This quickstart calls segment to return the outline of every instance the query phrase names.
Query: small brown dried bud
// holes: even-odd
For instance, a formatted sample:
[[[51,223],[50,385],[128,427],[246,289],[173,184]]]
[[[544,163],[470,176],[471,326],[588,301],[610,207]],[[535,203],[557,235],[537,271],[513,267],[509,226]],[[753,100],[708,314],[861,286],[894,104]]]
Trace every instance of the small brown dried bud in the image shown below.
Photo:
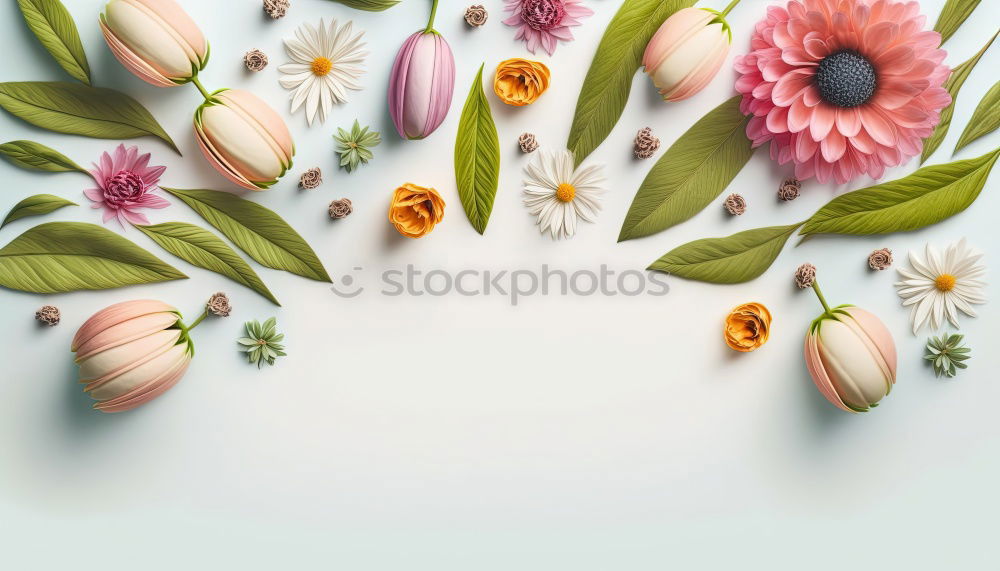
[[[341,219],[346,217],[351,214],[353,210],[351,201],[345,197],[341,199],[332,201],[329,206],[329,216],[333,219]]]
[[[473,5],[466,9],[464,17],[467,24],[472,27],[478,27],[484,25],[488,18],[488,13],[483,5]]]
[[[56,326],[60,321],[60,312],[57,307],[50,305],[45,305],[35,312],[35,319],[50,326]]]
[[[254,49],[247,52],[244,57],[244,64],[249,71],[258,72],[264,69],[268,64],[268,58],[266,54],[258,49]]]
[[[290,0],[263,0],[263,10],[273,19],[278,19],[285,16],[290,5]]]
[[[232,309],[228,297],[222,292],[217,292],[211,296],[206,305],[209,312],[220,317],[228,317]]]
[[[868,264],[871,269],[877,271],[883,270],[891,266],[893,262],[893,258],[892,251],[887,248],[881,248],[873,251],[868,258]]]
[[[539,146],[535,136],[530,133],[524,133],[519,137],[518,142],[520,149],[523,153],[530,153],[536,150]]]
[[[745,199],[740,194],[733,193],[728,196],[725,201],[724,204],[725,209],[732,215],[737,216],[744,214],[747,206]]]
[[[650,128],[646,127],[638,132],[634,142],[634,156],[639,159],[646,159],[652,157],[655,152],[660,148],[660,141],[658,137],[653,136]]]
[[[779,187],[778,194],[779,199],[783,201],[789,201],[793,200],[799,196],[799,192],[801,188],[801,182],[795,178],[790,178],[783,181]]]
[[[816,275],[816,269],[814,265],[806,263],[799,266],[796,271],[794,277],[797,287],[801,289],[811,287],[815,281]]]
[[[301,175],[299,183],[300,188],[307,189],[314,189],[320,186],[322,182],[322,171],[318,168],[314,167],[309,169]]]

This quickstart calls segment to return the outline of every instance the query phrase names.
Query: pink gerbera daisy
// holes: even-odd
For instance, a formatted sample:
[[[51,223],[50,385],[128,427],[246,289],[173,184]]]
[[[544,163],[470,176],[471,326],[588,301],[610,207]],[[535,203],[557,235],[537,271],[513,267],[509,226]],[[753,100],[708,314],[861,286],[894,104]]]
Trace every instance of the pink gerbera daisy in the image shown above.
[[[144,208],[162,209],[170,204],[167,200],[154,194],[160,177],[165,170],[164,166],[148,166],[150,153],[139,155],[138,148],[119,145],[115,150],[113,155],[106,152],[90,172],[98,187],[84,190],[84,194],[94,202],[93,208],[104,208],[103,221],[106,222],[116,217],[124,227],[126,223],[141,224],[149,224],[148,219],[137,210]]]
[[[573,37],[570,27],[580,25],[580,18],[592,15],[593,11],[581,4],[581,0],[505,0],[505,9],[512,14],[503,23],[519,28],[514,38],[525,40],[527,48],[532,54],[540,46],[551,56],[554,52],[558,40],[571,41]]]
[[[740,75],[735,88],[742,94],[741,111],[753,115],[745,131],[755,147],[769,141],[771,158],[782,164],[793,161],[797,179],[815,177],[822,183],[832,178],[842,184],[865,172],[874,179],[881,178],[886,167],[896,166],[922,151],[922,139],[930,135],[940,119],[940,111],[952,101],[942,84],[950,74],[937,32],[924,30],[925,20],[916,1],[876,0],[791,0],[785,8],[769,6],[766,18],[758,23],[751,40],[751,52],[736,59],[735,68]]]

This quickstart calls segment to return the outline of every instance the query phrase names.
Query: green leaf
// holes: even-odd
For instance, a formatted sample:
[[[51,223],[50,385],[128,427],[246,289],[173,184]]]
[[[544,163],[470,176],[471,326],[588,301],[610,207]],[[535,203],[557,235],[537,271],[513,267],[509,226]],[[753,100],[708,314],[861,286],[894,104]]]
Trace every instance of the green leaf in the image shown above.
[[[978,105],[961,136],[955,148],[956,153],[970,143],[979,138],[986,135],[1000,127],[1000,82],[996,82],[982,99]]]
[[[38,194],[27,198],[16,204],[8,213],[0,225],[1,228],[11,222],[26,217],[46,214],[66,206],[75,205],[77,204],[57,196],[49,194]]]
[[[749,119],[739,111],[740,96],[736,96],[715,108],[684,133],[659,159],[643,181],[628,211],[619,236],[620,241],[646,236],[662,231],[690,218],[702,210],[720,195],[753,154],[750,141],[744,132]]]
[[[132,97],[113,89],[99,88],[64,82],[0,82],[0,106],[13,115],[35,126],[52,131],[103,139],[128,139],[150,135],[160,138],[179,154],[178,149],[170,137],[148,111]]]
[[[941,44],[943,45],[957,30],[979,4],[981,0],[947,0],[934,27],[934,31],[941,33]]]
[[[16,165],[23,168],[51,172],[69,172],[76,171],[86,174],[90,174],[70,159],[55,150],[36,142],[25,140],[9,141],[0,146],[0,153]]]
[[[187,276],[121,236],[98,225],[76,222],[51,222],[31,228],[0,249],[0,286],[35,293],[57,293],[81,290],[96,290],[182,279]]]
[[[828,233],[860,235],[883,234],[920,229],[961,212],[974,202],[983,188],[988,176],[1000,153],[999,149],[977,158],[924,167],[906,177],[844,194],[830,201],[806,221],[800,234],[811,235]]]
[[[179,189],[160,187],[165,191],[180,199],[256,261],[267,267],[285,271],[319,281],[331,282],[329,275],[312,249],[301,236],[276,213],[258,204],[227,192],[201,189]]]
[[[255,291],[275,304],[280,305],[278,301],[251,267],[229,246],[214,234],[197,226],[181,222],[170,222],[155,225],[135,226],[167,251],[196,266],[222,275]]]
[[[470,222],[479,234],[483,234],[489,221],[498,187],[500,162],[498,134],[486,95],[482,85],[483,64],[479,69],[471,88],[460,118],[454,153],[454,162],[458,191],[464,209]]]
[[[635,73],[641,65],[642,56],[649,41],[664,20],[680,9],[692,6],[696,0],[626,0],[609,24],[596,51],[579,96],[567,146],[574,154],[577,167],[609,135],[620,117],[627,102]]]
[[[387,10],[400,2],[400,0],[332,0],[355,9],[374,12]]]
[[[943,86],[951,96],[952,102],[940,112],[940,121],[930,136],[924,140],[924,146],[919,163],[923,164],[941,144],[948,132],[959,92],[967,77],[1000,32],[999,30],[976,55],[953,69],[951,74]]]
[[[731,284],[749,281],[761,275],[774,261],[791,235],[802,223],[792,225],[768,227],[743,231],[728,237],[700,239],[675,248],[650,265],[648,269],[666,272],[683,278],[719,284]]]
[[[72,77],[87,85],[91,83],[89,65],[74,21],[64,5],[58,0],[17,0],[27,25],[60,66]]]

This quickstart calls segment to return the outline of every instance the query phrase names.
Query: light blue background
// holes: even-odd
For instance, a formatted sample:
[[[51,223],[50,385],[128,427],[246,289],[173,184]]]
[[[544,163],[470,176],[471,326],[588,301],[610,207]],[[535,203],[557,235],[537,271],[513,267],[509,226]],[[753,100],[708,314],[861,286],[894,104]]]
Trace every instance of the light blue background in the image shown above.
[[[672,279],[668,297],[533,297],[513,308],[503,297],[335,297],[325,285],[260,267],[258,271],[284,305],[278,309],[248,290],[171,257],[133,229],[123,233],[191,276],[189,280],[119,290],[50,296],[1,291],[0,566],[6,569],[329,569],[370,570],[939,569],[995,569],[1000,461],[995,302],[961,323],[975,354],[969,370],[953,381],[936,379],[921,358],[926,331],[915,338],[892,287],[896,272],[869,273],[864,260],[874,247],[892,247],[898,264],[928,241],[943,246],[965,235],[995,269],[998,174],[969,211],[920,232],[872,238],[826,237],[787,247],[767,274],[747,285],[712,286]],[[618,229],[641,179],[652,165],[629,157],[634,132],[650,125],[667,147],[700,116],[733,93],[730,63],[703,94],[679,104],[664,104],[641,73],[619,126],[590,160],[605,163],[609,189],[600,221],[561,243],[539,235],[520,201],[521,170],[528,159],[515,149],[518,134],[533,130],[545,148],[564,144],[583,77],[604,28],[621,1],[588,0],[595,12],[553,56],[538,54],[553,70],[553,86],[535,105],[515,110],[490,97],[502,145],[501,187],[487,234],[480,238],[464,219],[453,182],[452,146],[462,103],[479,63],[529,55],[502,20],[502,1],[488,0],[489,24],[469,31],[461,19],[466,2],[442,0],[437,25],[456,51],[456,100],[441,130],[423,142],[399,142],[385,111],[385,89],[393,55],[406,36],[424,25],[429,2],[409,0],[383,14],[364,14],[324,0],[295,0],[287,18],[274,22],[263,17],[257,0],[183,2],[212,43],[212,60],[201,76],[205,86],[250,88],[284,113],[297,141],[295,170],[272,190],[249,197],[281,212],[313,245],[337,281],[350,274],[370,284],[384,268],[502,269],[641,269],[664,252],[688,240],[803,219],[834,195],[870,182],[839,188],[806,181],[801,199],[785,204],[773,197],[778,183],[788,173],[759,152],[731,186],[750,202],[747,214],[733,220],[714,205],[679,227],[645,239],[616,244]],[[78,387],[68,345],[75,330],[91,313],[114,302],[151,296],[174,304],[190,315],[217,289],[230,293],[236,310],[229,320],[209,319],[195,332],[197,358],[181,385],[147,407],[122,415],[98,415]],[[899,384],[878,410],[864,416],[843,414],[824,401],[807,377],[801,354],[802,335],[820,309],[814,297],[790,284],[794,267],[807,260],[817,265],[829,300],[866,306],[890,325],[899,348]],[[368,34],[366,85],[324,125],[306,126],[304,114],[290,115],[276,69],[285,59],[280,41],[304,21],[349,17]],[[183,159],[152,138],[132,141],[168,167],[163,182],[176,187],[231,188],[200,158],[189,124],[199,98],[194,88],[156,89],[129,75],[110,55],[96,26],[101,0],[66,0],[80,28],[97,84],[126,90],[150,108],[182,147]],[[384,219],[391,189],[406,181],[438,187],[448,204],[445,222],[419,242],[399,239]],[[0,6],[1,80],[66,79],[26,29],[13,1]],[[50,192],[80,202],[45,218],[101,223],[81,192],[89,181],[80,175],[31,173],[3,164],[3,210],[28,195]],[[721,320],[731,305],[763,301],[775,315],[772,339],[760,352],[737,356],[721,340]],[[243,320],[275,315],[287,337],[290,356],[260,371],[244,363],[234,344]],[[385,140],[370,165],[351,175],[336,170],[331,134],[356,118],[382,131]],[[996,80],[1000,56],[995,45],[967,80],[948,136],[931,162],[946,162],[977,101]],[[2,139],[37,139],[86,165],[117,143],[42,132],[0,112]],[[966,60],[994,33],[998,13],[990,0],[947,43],[950,65]],[[732,57],[747,50],[750,31],[772,1],[744,0],[729,18],[735,29]],[[242,70],[241,54],[256,46],[271,56],[271,67],[253,76]],[[39,328],[31,314],[46,302],[60,306],[65,317],[57,328]],[[323,167],[327,182],[311,193],[296,189],[297,174],[311,166]],[[327,219],[326,204],[340,196],[354,200],[355,214],[337,223]],[[200,221],[186,206],[175,204],[150,219]],[[979,156],[998,145],[995,133],[964,149],[961,157]],[[21,220],[0,231],[3,244],[42,219]],[[943,1],[921,2],[932,26]],[[887,174],[894,179],[917,168],[914,161]]]

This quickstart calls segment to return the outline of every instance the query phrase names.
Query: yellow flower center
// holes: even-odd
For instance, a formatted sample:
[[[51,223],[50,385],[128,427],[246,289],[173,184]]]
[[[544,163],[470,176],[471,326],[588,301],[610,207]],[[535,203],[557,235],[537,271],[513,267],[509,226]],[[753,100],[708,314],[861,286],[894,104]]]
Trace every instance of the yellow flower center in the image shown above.
[[[956,277],[950,274],[943,274],[936,277],[934,284],[937,289],[942,292],[947,292],[953,289],[956,284]]]
[[[561,183],[558,188],[556,192],[556,196],[560,201],[564,202],[568,202],[572,201],[575,197],[576,190],[574,186],[568,183]]]
[[[318,57],[313,60],[311,64],[311,70],[315,76],[324,76],[330,73],[333,63],[328,58],[322,57]]]

